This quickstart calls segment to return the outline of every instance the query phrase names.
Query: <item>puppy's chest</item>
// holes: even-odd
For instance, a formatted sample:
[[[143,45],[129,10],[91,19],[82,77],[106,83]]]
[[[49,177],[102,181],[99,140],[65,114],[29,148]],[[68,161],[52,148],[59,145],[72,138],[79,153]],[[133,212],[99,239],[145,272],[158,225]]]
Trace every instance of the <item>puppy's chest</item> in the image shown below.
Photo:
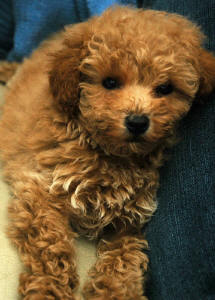
[[[118,164],[116,165],[109,165],[104,168],[104,167],[93,169],[95,170],[89,168],[88,171],[80,166],[78,173],[72,175],[73,180],[71,181],[68,177],[66,180],[64,186],[69,192],[71,201],[71,207],[75,209],[79,207],[79,208],[83,210],[92,208],[93,209],[99,208],[103,205],[112,208],[116,206],[122,207],[125,202],[134,197],[138,190],[143,187],[145,181],[144,179],[143,172],[140,168],[134,170],[130,168],[126,168]],[[69,188],[68,187],[68,182],[71,182]]]
[[[137,165],[127,163],[123,164],[110,162],[104,162],[96,165],[82,164],[73,165],[70,171],[70,174],[62,175],[56,180],[60,181],[60,185],[62,190],[67,193],[66,200],[71,213],[72,225],[77,228],[77,230],[89,235],[112,223],[113,219],[125,217],[126,218],[134,218],[136,216],[140,217],[142,202],[140,195],[140,190],[143,201],[147,198],[151,198],[152,196],[149,191],[150,172]],[[66,174],[65,170],[61,170],[62,174]],[[59,187],[59,182],[55,182]]]

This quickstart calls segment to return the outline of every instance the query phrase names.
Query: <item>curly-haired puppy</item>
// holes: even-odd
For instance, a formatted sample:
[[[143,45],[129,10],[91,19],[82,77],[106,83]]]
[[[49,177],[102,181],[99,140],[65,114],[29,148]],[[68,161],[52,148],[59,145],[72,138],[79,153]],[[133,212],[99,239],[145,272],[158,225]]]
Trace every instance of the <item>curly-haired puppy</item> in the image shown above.
[[[0,125],[0,146],[4,165],[5,175],[12,188],[13,200],[9,208],[11,220],[9,235],[17,247],[27,271],[21,275],[19,291],[25,300],[78,299],[75,295],[79,281],[77,277],[74,241],[79,234],[94,239],[98,239],[97,262],[91,270],[83,292],[86,300],[142,300],[147,298],[144,294],[144,275],[147,270],[148,258],[142,249],[147,249],[147,243],[140,229],[150,219],[156,208],[155,197],[159,179],[158,169],[163,163],[163,150],[174,143],[174,128],[177,123],[189,110],[196,98],[200,98],[210,93],[215,86],[215,58],[201,47],[203,37],[199,28],[181,16],[150,10],[141,10],[124,7],[116,7],[108,10],[101,16],[92,18],[87,22],[68,27],[63,31],[42,44],[29,59],[25,60],[8,84],[3,115]]]

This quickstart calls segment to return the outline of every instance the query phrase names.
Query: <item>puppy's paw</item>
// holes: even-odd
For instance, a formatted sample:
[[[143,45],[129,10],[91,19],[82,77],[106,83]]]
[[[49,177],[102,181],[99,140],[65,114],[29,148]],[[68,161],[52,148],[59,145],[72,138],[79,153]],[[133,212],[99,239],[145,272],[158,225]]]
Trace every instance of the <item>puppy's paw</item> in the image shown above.
[[[113,242],[106,242],[100,243],[100,246],[98,250],[99,257],[94,267],[91,269],[89,274],[90,278],[89,282],[84,286],[84,295],[86,300],[146,300],[147,298],[143,296],[144,274],[147,269],[148,259],[146,255],[142,252],[142,248],[147,248],[147,243],[146,241],[131,237],[124,237]]]
[[[74,295],[73,290],[70,286],[70,285],[65,282],[64,286],[59,280],[59,278],[42,274],[44,275],[32,275],[27,273],[23,273],[20,277],[20,286],[19,290],[22,296],[23,296],[23,300],[77,300],[76,296]]]
[[[131,288],[130,290],[127,290],[131,287],[126,286],[126,284],[118,278],[107,276],[105,274],[101,274],[97,276],[99,277],[93,279],[86,284],[83,291],[84,299],[87,300],[148,300],[148,298],[142,295],[142,293],[141,289],[136,288],[136,289]]]

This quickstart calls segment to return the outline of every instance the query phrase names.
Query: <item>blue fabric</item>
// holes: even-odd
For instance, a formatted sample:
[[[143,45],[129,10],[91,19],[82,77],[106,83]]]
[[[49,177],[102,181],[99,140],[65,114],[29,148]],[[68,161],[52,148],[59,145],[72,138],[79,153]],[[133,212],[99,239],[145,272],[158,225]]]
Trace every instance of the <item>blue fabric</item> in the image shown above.
[[[215,146],[215,95],[211,95],[211,99],[204,105],[195,105],[187,117],[183,121],[179,130],[182,141],[172,150],[171,160],[161,169],[161,186],[158,193],[159,207],[151,222],[146,226],[146,234],[150,247],[149,255],[150,259],[150,279],[148,285],[148,295],[150,300],[215,300],[215,156],[214,152]],[[92,15],[99,14],[112,3],[123,4],[131,4],[136,5],[142,1],[110,0],[99,1],[93,0],[54,0],[50,1],[42,0],[0,0],[0,24],[4,24],[0,28],[0,58],[6,55],[9,50],[8,59],[13,60],[20,60],[25,56],[29,55],[34,48],[46,37],[51,33],[61,29],[65,24],[83,21]],[[198,23],[208,37],[206,47],[211,50],[215,50],[215,0],[142,0],[144,7],[179,13],[188,17]],[[16,24],[13,32],[13,22]]]
[[[12,11],[12,4],[11,0],[4,1],[2,0],[0,2],[0,59],[5,59],[7,56],[8,51],[12,48],[13,44],[13,37],[14,23]]]
[[[148,225],[146,231],[146,235],[150,248],[149,254],[150,260],[150,279],[148,289],[149,300],[215,300],[215,196],[215,157],[214,153],[215,145],[215,96],[214,94],[205,106],[196,105],[183,122],[180,128],[181,143],[172,151],[171,159],[161,171],[160,189],[158,193],[158,198],[159,204],[157,212]]]
[[[37,47],[39,43],[51,34],[63,28],[64,25],[80,22],[85,20],[91,16],[98,15],[108,7],[114,4],[130,4],[135,6],[137,5],[136,0],[106,0],[102,1],[92,0],[62,0],[64,1],[54,0],[50,1],[44,0],[39,0],[35,1],[29,0],[11,0],[13,3],[13,12],[15,25],[14,40],[14,44],[13,48],[8,55],[7,59],[11,61],[15,60],[20,61],[23,57],[27,56]],[[3,4],[6,0],[0,0]]]
[[[158,200],[159,204],[157,212],[148,225],[146,231],[146,236],[149,242],[150,249],[149,253],[150,261],[150,280],[148,286],[148,295],[150,300],[215,300],[215,116],[215,94],[213,94],[205,105],[195,105],[181,125],[179,132],[182,140],[172,151],[171,159],[161,170],[160,188],[158,194]],[[208,37],[206,47],[211,50],[215,51],[215,2],[211,0],[192,0],[188,1],[170,0],[164,0],[151,1],[151,8],[165,10],[182,14],[197,22]]]

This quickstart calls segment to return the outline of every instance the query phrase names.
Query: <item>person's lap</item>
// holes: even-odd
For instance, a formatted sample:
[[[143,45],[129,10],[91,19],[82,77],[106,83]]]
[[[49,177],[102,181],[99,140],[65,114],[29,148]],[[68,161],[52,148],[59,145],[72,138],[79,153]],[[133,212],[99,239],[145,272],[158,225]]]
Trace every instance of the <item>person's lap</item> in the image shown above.
[[[215,139],[214,135],[215,129],[215,94],[204,105],[195,105],[179,129],[182,140],[172,151],[171,159],[161,170],[160,188],[158,194],[158,209],[154,217],[147,227],[147,237],[150,247],[150,267],[151,279],[149,285],[149,291],[150,299],[157,300],[215,299],[215,268],[214,264],[215,258],[215,198],[215,176],[214,159]],[[211,50],[215,50],[215,36],[213,31],[215,27],[215,7],[213,1],[164,1],[160,0],[151,2],[153,9],[160,9],[179,13],[189,17],[200,25],[208,38],[205,46]]]

